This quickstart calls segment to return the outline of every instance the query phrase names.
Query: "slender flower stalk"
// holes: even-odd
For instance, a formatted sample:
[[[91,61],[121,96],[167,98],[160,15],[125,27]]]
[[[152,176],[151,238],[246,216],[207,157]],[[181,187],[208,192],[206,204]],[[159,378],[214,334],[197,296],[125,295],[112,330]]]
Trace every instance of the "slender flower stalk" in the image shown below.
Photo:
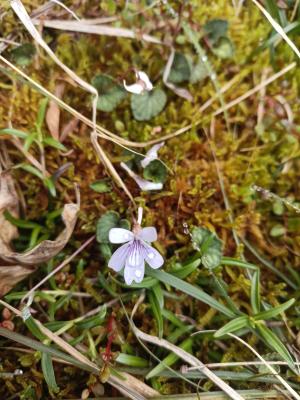
[[[157,232],[155,227],[141,227],[143,209],[139,206],[138,213],[138,218],[133,227],[132,231],[121,228],[112,228],[109,232],[109,242],[116,244],[125,243],[114,252],[108,263],[108,266],[117,272],[121,271],[124,266],[124,278],[127,285],[131,285],[133,281],[139,283],[144,279],[145,261],[152,269],[159,269],[165,261],[158,251],[149,244],[157,240]]]

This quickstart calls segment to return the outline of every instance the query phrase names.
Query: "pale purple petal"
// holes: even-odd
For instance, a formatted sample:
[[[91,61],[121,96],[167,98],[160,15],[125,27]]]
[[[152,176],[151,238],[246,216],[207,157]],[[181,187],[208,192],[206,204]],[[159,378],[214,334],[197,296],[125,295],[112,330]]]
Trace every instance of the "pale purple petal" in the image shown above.
[[[138,235],[139,239],[140,239],[147,242],[153,242],[157,240],[157,232],[155,227],[146,227],[141,230],[141,231]]]
[[[131,243],[126,243],[117,249],[113,254],[108,263],[108,266],[114,270],[114,271],[118,272],[124,267],[126,260],[127,259]]]
[[[144,259],[143,262],[139,265],[135,267],[130,266],[126,263],[124,271],[124,278],[127,285],[131,285],[134,280],[136,283],[140,283],[143,280],[144,276],[144,270],[145,268]]]
[[[139,83],[135,83],[131,85],[127,85],[125,79],[123,82],[124,87],[126,90],[127,91],[134,94],[142,94],[144,90],[144,86],[143,85]]]
[[[148,76],[145,72],[141,71],[137,71],[137,76],[145,85],[145,90],[150,91],[153,89],[153,85]]]
[[[141,162],[141,166],[144,168],[152,162],[152,161],[157,159],[158,158],[158,154],[157,153],[159,149],[163,146],[164,146],[164,142],[162,142],[157,144],[156,144],[150,148],[145,157]]]
[[[146,191],[156,190],[160,190],[163,188],[163,184],[159,182],[151,182],[144,179],[139,176],[129,168],[124,162],[120,163],[121,167],[128,173],[130,177],[132,177],[140,188],[141,190]]]
[[[128,242],[134,238],[134,234],[130,231],[122,228],[111,228],[109,232],[109,241],[116,244]]]
[[[164,260],[160,253],[155,249],[151,246],[146,244],[144,246],[144,256],[145,260],[150,267],[154,269],[158,269],[159,268],[163,265],[164,261]]]

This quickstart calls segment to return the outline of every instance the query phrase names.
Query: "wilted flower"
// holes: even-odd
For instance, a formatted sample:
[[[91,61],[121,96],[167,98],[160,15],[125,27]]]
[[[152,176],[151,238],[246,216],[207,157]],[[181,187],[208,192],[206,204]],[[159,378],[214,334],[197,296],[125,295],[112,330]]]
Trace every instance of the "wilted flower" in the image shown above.
[[[138,186],[139,186],[141,190],[146,191],[156,190],[160,190],[163,188],[163,184],[160,182],[154,182],[148,181],[143,178],[142,178],[130,169],[124,162],[120,163],[121,167],[128,173],[130,177],[134,179]]]
[[[134,281],[138,283],[142,281],[144,276],[145,260],[149,266],[154,269],[160,268],[163,265],[164,261],[160,253],[149,244],[157,240],[157,233],[154,227],[141,228],[142,215],[143,211],[141,207],[138,210],[138,220],[134,225],[132,231],[121,228],[112,228],[109,232],[109,241],[116,244],[125,243],[115,251],[109,261],[108,266],[118,273],[125,265],[124,272],[124,278],[127,285],[130,285]]]
[[[131,85],[127,85],[125,80],[123,80],[123,83],[126,90],[131,93],[136,94],[141,94],[145,91],[150,91],[153,89],[153,85],[150,80],[148,76],[145,72],[141,71],[136,71],[135,75],[136,73],[137,82]]]
[[[150,164],[150,163],[158,158],[158,154],[157,153],[159,149],[163,146],[164,146],[164,142],[163,142],[156,144],[150,148],[145,157],[141,162],[141,166],[144,168],[146,168],[146,166]]]

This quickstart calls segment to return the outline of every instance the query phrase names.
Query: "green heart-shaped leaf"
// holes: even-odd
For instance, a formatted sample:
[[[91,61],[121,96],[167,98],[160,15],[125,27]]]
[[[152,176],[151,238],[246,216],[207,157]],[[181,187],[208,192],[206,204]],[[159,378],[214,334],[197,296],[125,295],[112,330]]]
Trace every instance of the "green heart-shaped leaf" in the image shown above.
[[[204,30],[205,32],[208,36],[210,41],[214,44],[222,37],[226,36],[228,28],[228,23],[226,20],[220,19],[213,19],[209,21],[204,25]]]
[[[158,160],[154,160],[148,164],[145,168],[143,172],[143,176],[146,180],[150,180],[154,182],[159,182],[163,183],[166,181],[167,175],[167,170],[165,166]]]
[[[218,41],[216,45],[212,47],[212,52],[218,57],[222,59],[225,59],[233,57],[234,52],[234,48],[232,43],[230,39],[227,37],[221,37]]]
[[[35,46],[30,43],[26,43],[20,46],[19,46],[11,51],[11,54],[14,62],[20,66],[25,67],[23,66],[27,66],[31,63],[34,56],[36,52],[36,50]]]
[[[110,112],[114,110],[126,96],[126,92],[123,87],[119,84],[111,77],[107,75],[101,74],[94,77],[92,81],[92,85],[98,90],[99,98],[97,104],[97,108],[102,111],[106,112]]]
[[[194,244],[196,248],[200,250],[201,257],[201,261],[204,267],[210,269],[215,268],[220,265],[222,254],[222,242],[215,234],[204,228],[195,227],[192,232],[192,239]]]
[[[157,88],[149,92],[147,90],[142,94],[138,95],[134,93],[131,97],[131,108],[135,119],[139,121],[147,121],[159,114],[165,106],[167,98],[165,92],[161,89]]]
[[[174,59],[171,68],[168,78],[168,82],[169,81],[173,83],[180,83],[186,81],[190,79],[191,72],[189,63],[187,59],[183,54],[179,53],[175,53]]]

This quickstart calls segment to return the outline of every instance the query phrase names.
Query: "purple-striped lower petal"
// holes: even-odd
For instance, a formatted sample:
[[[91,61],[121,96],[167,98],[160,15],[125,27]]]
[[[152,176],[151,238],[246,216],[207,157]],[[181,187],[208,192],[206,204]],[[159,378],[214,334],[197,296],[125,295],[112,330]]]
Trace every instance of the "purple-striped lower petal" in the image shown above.
[[[129,251],[129,250],[131,243],[126,243],[117,249],[113,254],[108,263],[108,266],[114,270],[114,271],[118,272],[124,267]]]
[[[143,262],[139,265],[134,267],[130,265],[126,262],[125,268],[124,271],[124,278],[127,285],[131,285],[134,280],[136,283],[140,283],[143,280],[144,276],[144,269],[145,267],[144,260],[141,261]]]

